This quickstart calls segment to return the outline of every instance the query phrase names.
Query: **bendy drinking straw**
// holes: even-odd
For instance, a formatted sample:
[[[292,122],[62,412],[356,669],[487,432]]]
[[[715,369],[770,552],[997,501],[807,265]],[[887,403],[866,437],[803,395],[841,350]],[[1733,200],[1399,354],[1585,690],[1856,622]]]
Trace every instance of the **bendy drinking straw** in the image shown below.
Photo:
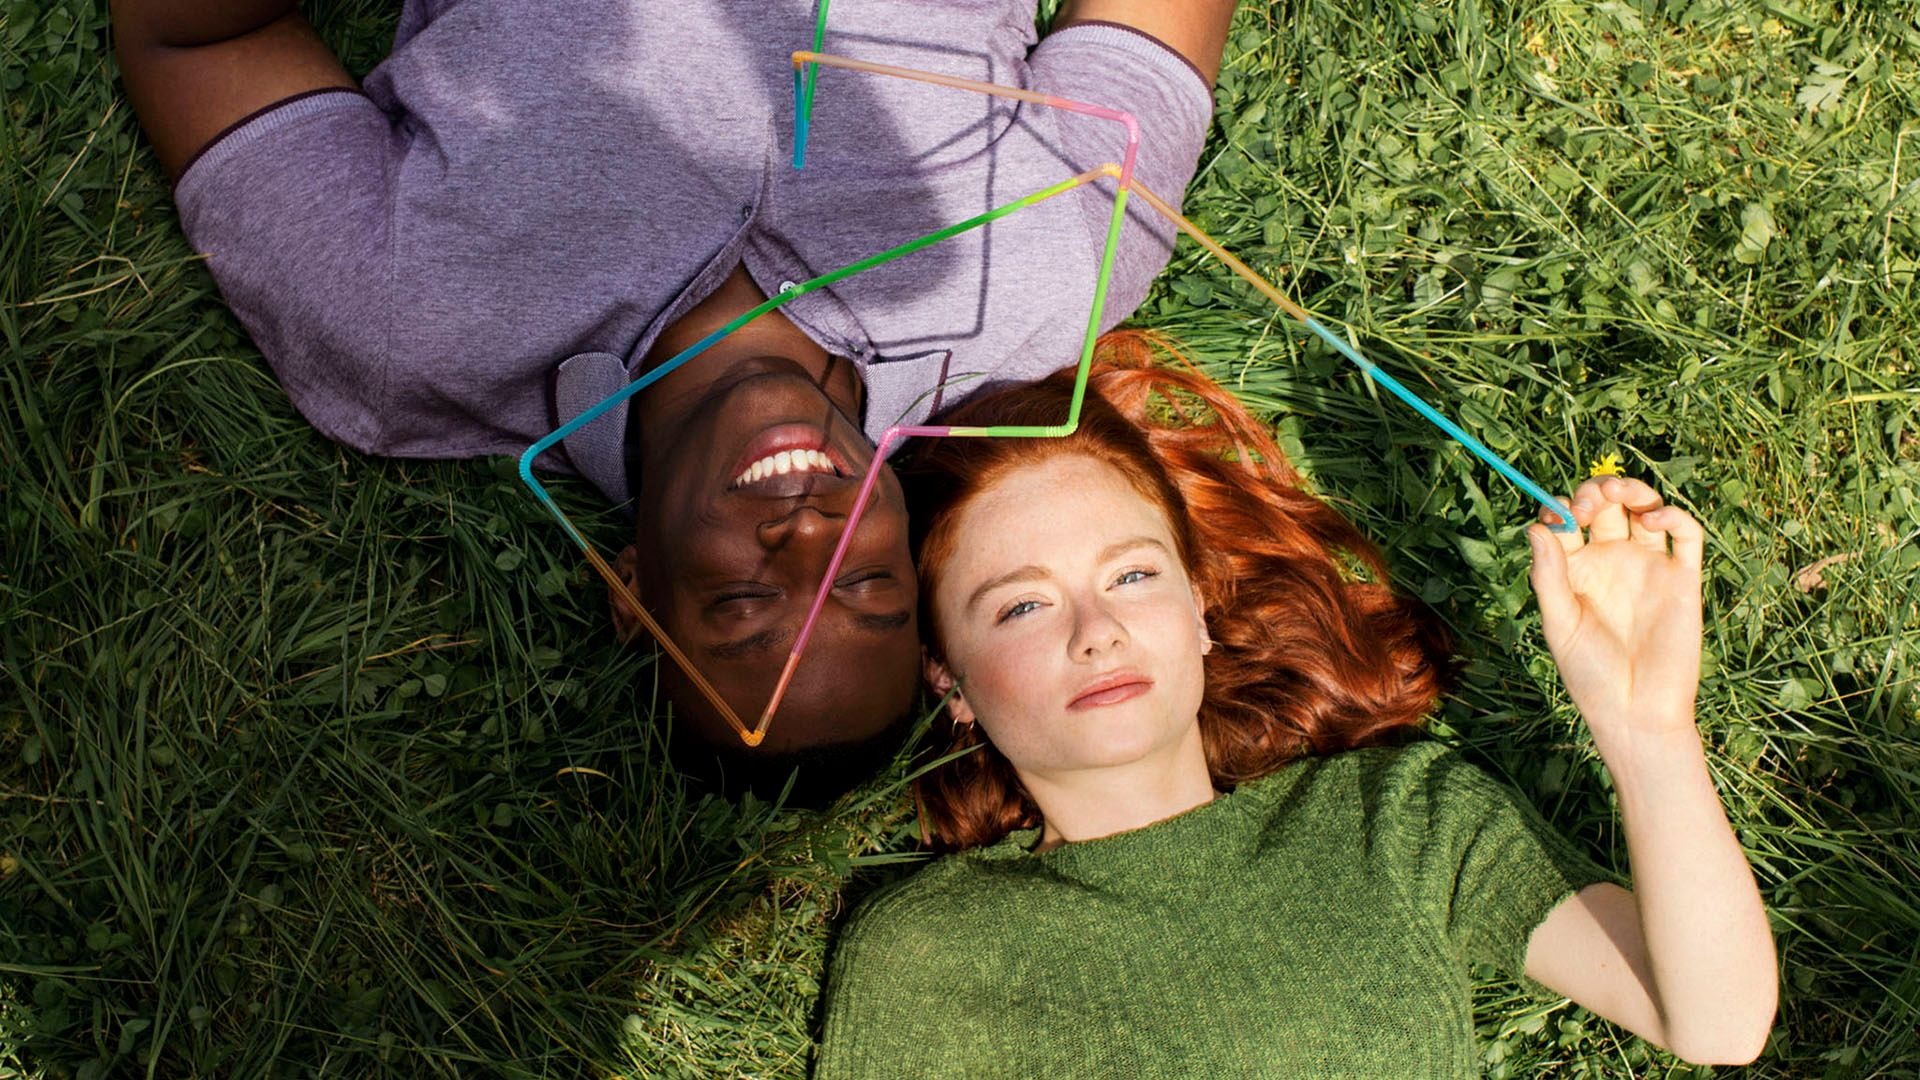
[[[542,453],[757,318],[800,296],[1058,195],[1097,178],[1114,174],[1114,166],[1103,165],[968,219],[785,289],[724,325],[532,444],[519,458],[519,475],[524,483],[587,556],[590,563],[620,599],[749,747],[763,742],[771,711],[764,711],[759,724],[750,729],[633,594],[560,507],[533,473],[533,462]],[[864,502],[854,508],[836,554],[835,565],[864,510]],[[878,450],[868,480],[883,461]],[[818,608],[817,599],[807,623],[809,629]],[[870,488],[862,487],[862,499]]]
[[[796,285],[754,307],[533,444],[520,458],[521,479],[582,549],[592,565],[748,747],[761,744],[808,643],[834,577],[847,552],[889,450],[907,437],[1065,437],[1077,430],[1122,221],[1132,192],[1244,280],[1456,441],[1560,517],[1559,531],[1576,530],[1572,512],[1538,485],[1379,368],[1136,179],[1133,174],[1139,139],[1138,125],[1129,113],[1027,90],[820,53],[827,7],[822,0],[813,51],[795,51],[795,168],[802,168],[819,66],[907,79],[1072,111],[1122,124],[1127,136],[1121,163],[1108,163],[978,215]],[[747,726],[606,563],[533,475],[532,464],[538,455],[758,317],[802,295],[988,223],[1102,177],[1118,181],[1067,417],[1057,425],[968,427],[898,424],[883,432],[855,502],[773,690],[754,727]]]

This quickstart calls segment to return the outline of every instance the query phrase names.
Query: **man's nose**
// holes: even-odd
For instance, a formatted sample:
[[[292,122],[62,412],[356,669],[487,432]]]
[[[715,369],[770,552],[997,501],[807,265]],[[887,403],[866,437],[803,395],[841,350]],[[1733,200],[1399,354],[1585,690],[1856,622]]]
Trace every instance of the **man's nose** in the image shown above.
[[[801,504],[786,514],[761,523],[757,529],[757,537],[764,550],[773,553],[795,544],[803,548],[825,547],[837,542],[846,518],[844,514],[825,511],[812,504]]]

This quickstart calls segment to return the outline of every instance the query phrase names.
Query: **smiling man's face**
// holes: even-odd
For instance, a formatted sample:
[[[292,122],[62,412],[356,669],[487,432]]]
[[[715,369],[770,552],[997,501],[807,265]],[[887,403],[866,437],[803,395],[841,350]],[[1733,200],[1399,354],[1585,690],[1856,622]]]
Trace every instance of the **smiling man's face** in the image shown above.
[[[857,424],[807,370],[783,356],[757,356],[734,361],[725,377],[705,384],[670,418],[671,436],[653,444],[638,478],[636,544],[621,555],[622,567],[655,617],[749,727],[758,721],[853,508],[874,450]],[[912,708],[919,662],[915,577],[908,546],[904,498],[891,468],[884,467],[807,646],[760,750],[768,754],[863,740],[881,732]],[[681,677],[668,680],[679,715],[691,719],[699,735],[716,746],[741,746],[731,727]]]

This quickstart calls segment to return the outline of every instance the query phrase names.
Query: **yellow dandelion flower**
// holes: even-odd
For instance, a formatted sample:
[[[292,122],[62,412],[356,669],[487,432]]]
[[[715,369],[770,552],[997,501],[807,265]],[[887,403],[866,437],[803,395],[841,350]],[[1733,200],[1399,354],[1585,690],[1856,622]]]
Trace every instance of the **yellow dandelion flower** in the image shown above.
[[[1590,464],[1589,477],[1608,476],[1618,476],[1625,475],[1620,457],[1617,453],[1609,453]]]

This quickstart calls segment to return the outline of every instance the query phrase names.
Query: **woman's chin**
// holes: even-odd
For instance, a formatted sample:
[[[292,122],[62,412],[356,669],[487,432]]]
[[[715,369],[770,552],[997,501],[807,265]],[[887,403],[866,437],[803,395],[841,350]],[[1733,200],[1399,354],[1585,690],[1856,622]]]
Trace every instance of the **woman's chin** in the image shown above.
[[[1188,728],[1170,725],[1164,718],[1143,714],[1150,710],[1129,710],[1122,706],[1077,718],[1075,736],[1064,749],[1076,768],[1092,769],[1122,767],[1178,752]],[[1187,725],[1197,734],[1198,725]]]

